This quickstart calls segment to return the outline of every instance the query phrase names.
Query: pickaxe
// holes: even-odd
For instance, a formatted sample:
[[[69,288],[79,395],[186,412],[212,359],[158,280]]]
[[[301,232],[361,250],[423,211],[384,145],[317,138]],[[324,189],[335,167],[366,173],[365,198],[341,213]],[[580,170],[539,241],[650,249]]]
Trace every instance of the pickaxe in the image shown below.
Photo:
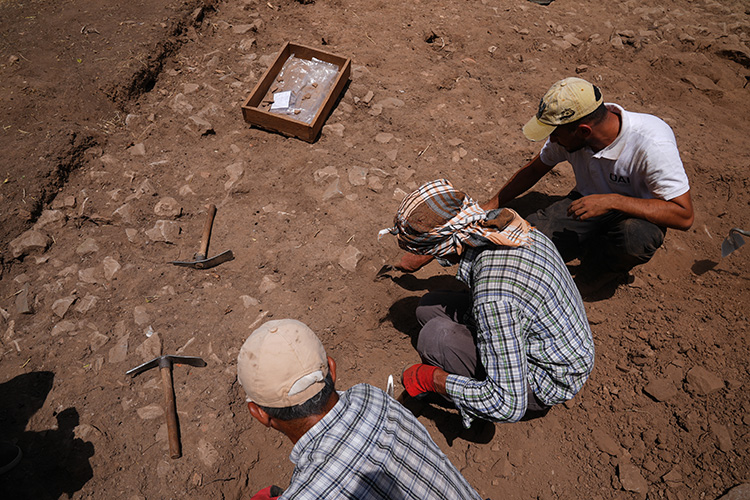
[[[125,373],[133,377],[156,366],[160,369],[165,400],[165,407],[170,453],[171,458],[175,459],[181,457],[181,449],[174,391],[172,377],[172,364],[183,364],[198,367],[202,367],[206,366],[206,362],[199,357],[190,356],[168,355],[162,355],[136,367]]]
[[[179,266],[190,267],[196,269],[208,269],[216,266],[224,262],[233,260],[234,258],[232,251],[228,250],[211,258],[207,258],[207,254],[213,223],[216,213],[216,206],[212,203],[209,208],[208,218],[204,226],[201,242],[201,246],[199,252],[194,255],[194,261],[171,261],[172,264]]]

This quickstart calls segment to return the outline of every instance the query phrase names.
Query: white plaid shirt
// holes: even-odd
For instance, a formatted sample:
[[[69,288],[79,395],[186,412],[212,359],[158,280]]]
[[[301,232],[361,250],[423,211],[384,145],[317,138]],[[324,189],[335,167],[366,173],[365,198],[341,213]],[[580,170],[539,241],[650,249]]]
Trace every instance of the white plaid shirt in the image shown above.
[[[479,359],[488,374],[483,381],[449,374],[446,385],[447,391],[461,413],[464,425],[468,428],[474,418],[496,421],[518,421],[525,413],[527,406],[527,381],[540,401],[550,406],[569,400],[579,391],[593,369],[594,359],[594,343],[581,297],[565,265],[551,241],[535,228],[530,233],[530,244],[515,248],[501,247],[467,248],[460,262],[457,277],[471,288],[473,299],[472,310],[465,322],[476,325]]]
[[[295,465],[293,476],[281,499],[412,499],[416,500],[439,499],[479,499],[480,497],[437,446],[425,429],[404,407],[377,388],[364,384],[359,384],[340,394],[340,400],[328,414],[311,428],[294,446],[290,458]]]

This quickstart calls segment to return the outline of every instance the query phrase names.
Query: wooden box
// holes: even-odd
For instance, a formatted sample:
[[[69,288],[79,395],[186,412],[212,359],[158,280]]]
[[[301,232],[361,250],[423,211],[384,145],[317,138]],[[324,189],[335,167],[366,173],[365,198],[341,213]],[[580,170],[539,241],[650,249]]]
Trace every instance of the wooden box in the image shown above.
[[[351,60],[313,48],[287,42],[281,50],[274,63],[270,66],[242,106],[243,117],[246,122],[261,128],[278,132],[289,136],[293,136],[309,142],[314,142],[318,136],[326,119],[347,83],[350,77],[351,67]],[[312,62],[313,58],[339,66],[332,85],[324,96],[317,109],[310,109],[307,113],[314,113],[312,121],[308,123],[294,119],[294,115],[287,116],[283,114],[274,113],[267,109],[269,96],[277,84],[277,77],[292,54],[297,58]]]

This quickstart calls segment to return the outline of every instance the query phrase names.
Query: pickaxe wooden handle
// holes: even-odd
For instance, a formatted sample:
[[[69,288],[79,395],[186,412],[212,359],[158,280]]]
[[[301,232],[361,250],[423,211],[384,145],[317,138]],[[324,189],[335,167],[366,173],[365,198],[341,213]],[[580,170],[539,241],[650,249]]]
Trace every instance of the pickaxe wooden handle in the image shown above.
[[[203,232],[201,240],[201,244],[199,252],[195,256],[195,260],[198,261],[204,260],[206,259],[212,228],[216,213],[217,210],[215,204],[210,204],[208,211],[208,217],[204,226]]]
[[[160,369],[165,400],[165,406],[168,437],[171,458],[176,459],[181,457],[181,446],[179,434],[179,428],[177,418],[177,414],[172,375],[171,362],[167,362],[162,367],[160,364]]]

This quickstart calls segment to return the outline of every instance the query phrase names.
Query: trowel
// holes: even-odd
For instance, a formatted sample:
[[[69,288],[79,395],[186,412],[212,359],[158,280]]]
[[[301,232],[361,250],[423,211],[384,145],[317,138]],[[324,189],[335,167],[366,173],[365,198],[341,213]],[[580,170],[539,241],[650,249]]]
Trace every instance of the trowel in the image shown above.
[[[750,231],[746,231],[738,228],[732,228],[729,232],[729,234],[722,244],[721,251],[722,258],[726,257],[743,245],[744,245],[745,241],[742,235],[750,237]]]

